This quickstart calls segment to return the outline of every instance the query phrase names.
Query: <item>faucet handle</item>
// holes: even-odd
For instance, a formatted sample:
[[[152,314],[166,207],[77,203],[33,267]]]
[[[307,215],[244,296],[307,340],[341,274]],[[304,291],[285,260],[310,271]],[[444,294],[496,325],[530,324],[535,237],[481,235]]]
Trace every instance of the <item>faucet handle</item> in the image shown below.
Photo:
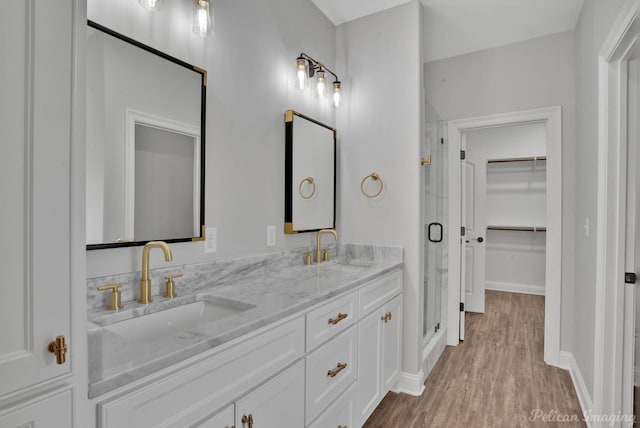
[[[325,248],[323,251],[323,256],[322,258],[324,262],[330,261],[329,260],[329,250]]]
[[[111,293],[109,293],[109,300],[106,306],[106,310],[116,310],[124,308],[121,302],[121,293],[119,289],[121,288],[121,284],[110,284],[108,285],[104,285],[96,288],[98,291],[102,291],[111,290]]]
[[[168,298],[172,298],[176,297],[175,292],[175,285],[174,278],[182,277],[184,275],[181,273],[177,274],[165,275],[166,283],[166,289],[164,297]]]

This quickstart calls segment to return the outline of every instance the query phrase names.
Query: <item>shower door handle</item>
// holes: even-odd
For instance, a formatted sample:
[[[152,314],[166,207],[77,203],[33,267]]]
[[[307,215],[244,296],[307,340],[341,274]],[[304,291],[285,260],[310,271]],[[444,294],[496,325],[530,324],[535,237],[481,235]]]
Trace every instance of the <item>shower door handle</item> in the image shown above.
[[[443,238],[443,226],[441,223],[437,222],[433,222],[428,225],[428,239],[430,242],[437,243],[442,242]],[[433,238],[432,230],[434,226],[440,227],[439,228],[439,236],[438,240]]]

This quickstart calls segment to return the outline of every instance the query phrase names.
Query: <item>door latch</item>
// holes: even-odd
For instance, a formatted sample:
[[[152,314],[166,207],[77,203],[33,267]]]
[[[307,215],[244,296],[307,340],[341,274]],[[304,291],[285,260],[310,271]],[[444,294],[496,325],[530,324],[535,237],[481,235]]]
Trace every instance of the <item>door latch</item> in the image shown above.
[[[625,283],[628,284],[636,284],[636,279],[637,281],[636,274],[632,272],[626,272],[625,275]]]

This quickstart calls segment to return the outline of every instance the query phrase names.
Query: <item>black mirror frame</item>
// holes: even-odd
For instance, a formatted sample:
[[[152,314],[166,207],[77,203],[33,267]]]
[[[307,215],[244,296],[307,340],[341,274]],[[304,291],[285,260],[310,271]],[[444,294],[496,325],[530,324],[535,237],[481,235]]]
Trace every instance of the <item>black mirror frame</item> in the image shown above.
[[[154,240],[161,240],[168,243],[185,242],[204,241],[206,232],[205,219],[205,153],[206,140],[205,138],[206,118],[206,99],[207,71],[203,69],[171,56],[150,46],[146,45],[101,25],[91,20],[87,20],[87,25],[107,34],[181,66],[200,75],[202,84],[201,87],[201,100],[200,159],[200,236],[184,238],[164,238],[159,237]],[[150,240],[138,241],[95,244],[87,244],[85,249],[90,250],[139,246],[146,245]]]
[[[336,173],[337,143],[337,130],[334,128],[309,117],[292,110],[285,111],[285,213],[284,234],[293,234],[309,232],[316,232],[322,229],[310,229],[298,230],[294,229],[293,220],[293,146],[294,142],[293,133],[294,115],[331,130],[333,133],[333,148],[334,152],[333,161],[333,223],[331,228],[335,229],[336,213],[336,184],[337,186]]]

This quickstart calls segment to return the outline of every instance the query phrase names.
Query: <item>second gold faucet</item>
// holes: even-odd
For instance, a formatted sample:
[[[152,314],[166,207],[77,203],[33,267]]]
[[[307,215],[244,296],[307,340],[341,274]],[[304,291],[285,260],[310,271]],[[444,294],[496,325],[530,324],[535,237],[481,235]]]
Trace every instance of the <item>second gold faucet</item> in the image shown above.
[[[322,261],[321,254],[321,235],[325,233],[330,233],[331,235],[332,233],[335,238],[335,240],[338,240],[338,234],[336,230],[334,229],[322,229],[317,232],[316,241],[316,248],[315,252],[316,258],[315,256],[316,263],[320,263]]]
[[[142,254],[142,268],[140,284],[140,292],[139,303],[146,304],[152,302],[151,287],[151,281],[149,277],[149,255],[152,248],[159,248],[163,251],[166,262],[172,261],[172,253],[167,243],[160,241],[150,241],[144,246]]]

